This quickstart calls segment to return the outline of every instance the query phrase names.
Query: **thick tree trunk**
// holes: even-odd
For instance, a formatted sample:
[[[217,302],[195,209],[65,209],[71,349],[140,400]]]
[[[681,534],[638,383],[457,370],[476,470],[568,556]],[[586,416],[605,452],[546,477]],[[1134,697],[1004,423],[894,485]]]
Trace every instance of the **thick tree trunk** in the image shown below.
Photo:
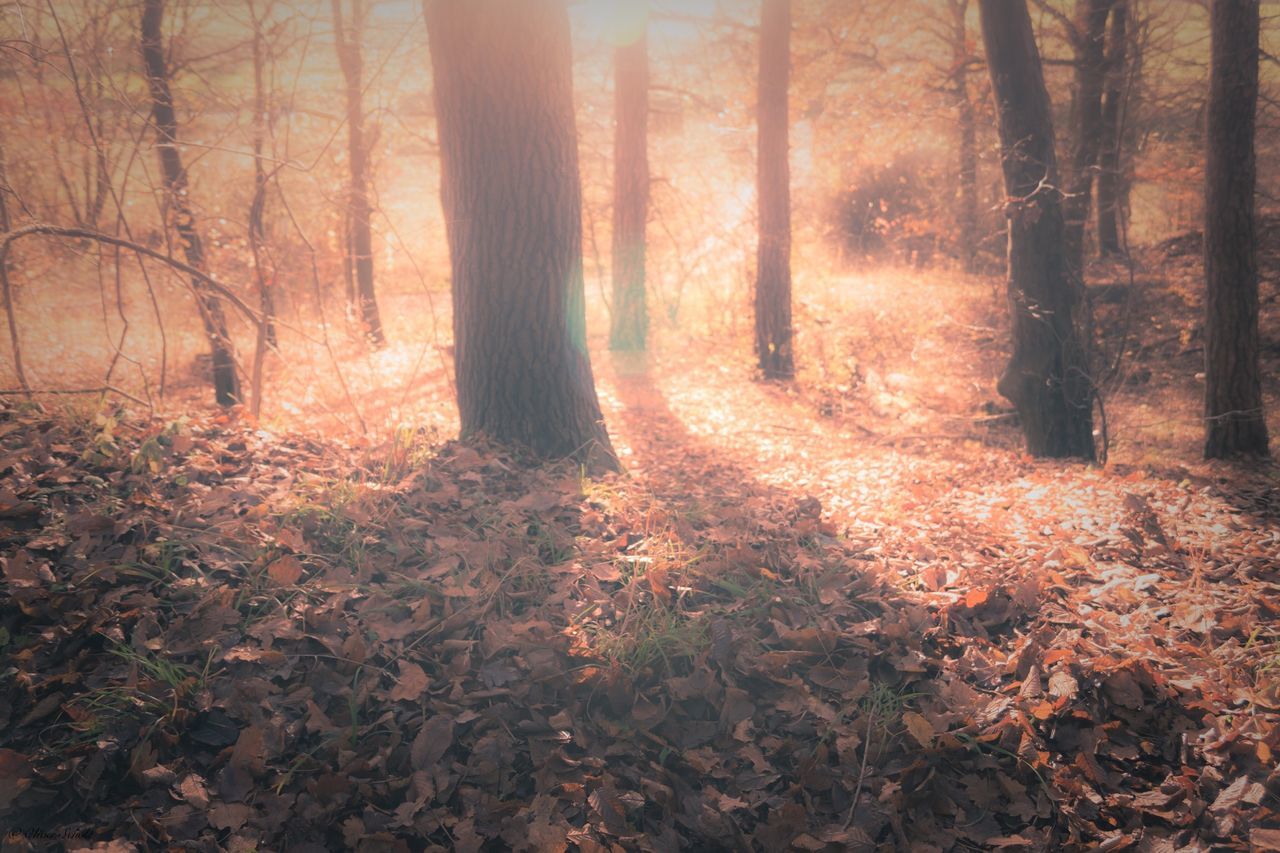
[[[1098,162],[1099,168],[1096,192],[1097,212],[1097,239],[1099,254],[1104,256],[1122,253],[1120,224],[1123,211],[1120,205],[1120,188],[1122,159],[1121,152],[1125,119],[1125,105],[1128,89],[1127,58],[1129,37],[1128,32],[1129,0],[1117,0],[1112,7],[1106,54],[1106,80],[1102,111],[1102,127]]]
[[[953,64],[953,89],[957,112],[958,144],[958,216],[961,261],[966,272],[974,272],[978,240],[977,145],[977,123],[968,85],[968,68],[970,57],[968,46],[966,19],[968,0],[951,0]]]
[[[1064,244],[1064,224],[1060,203],[1050,104],[1025,0],[979,0],[981,22],[997,110],[1009,220],[1008,259],[1008,290],[1012,322],[1013,354],[998,384],[999,392],[1014,403],[1019,413],[1029,453],[1037,456],[1094,458],[1091,386],[1077,328],[1080,286],[1069,271]]]
[[[343,0],[332,0],[336,47],[346,86],[346,117],[348,132],[348,159],[350,180],[347,199],[350,228],[350,253],[360,317],[368,340],[374,347],[381,347],[385,341],[375,290],[371,225],[371,206],[369,198],[368,152],[364,131],[364,125],[361,41],[363,37],[365,14],[364,0],[351,0],[351,18],[349,26],[345,26],[342,7]]]
[[[433,70],[442,166],[442,195],[452,267],[456,382],[463,437],[482,433],[500,441],[520,443],[548,458],[574,457],[597,469],[618,467],[597,401],[587,348],[582,259],[581,193],[574,112],[568,11],[562,0],[424,0]]]
[[[1260,8],[1258,0],[1214,0],[1211,6],[1211,66],[1206,128],[1207,132],[1204,245],[1207,304],[1205,360],[1206,366],[1206,458],[1268,453],[1268,434],[1264,416],[1259,367],[1258,282],[1255,249],[1254,197],[1256,174],[1254,143],[1258,89]]]
[[[647,152],[648,89],[649,82],[647,39],[642,35],[635,43],[618,47],[615,52],[615,108],[614,197],[612,251],[612,313],[610,335],[610,349],[624,351],[637,351],[646,349],[648,322],[645,273],[646,240],[645,235],[649,195],[649,176]]]
[[[1105,42],[1107,16],[1113,0],[1077,0],[1078,19],[1073,36],[1075,59],[1075,80],[1072,115],[1074,124],[1073,147],[1063,206],[1068,264],[1072,273],[1083,278],[1085,229],[1090,213],[1093,179],[1097,166],[1102,134],[1102,98],[1106,69]]]
[[[790,69],[790,39],[791,17],[790,0],[763,0],[761,17],[757,104],[758,138],[757,161],[759,225],[755,298],[755,324],[756,352],[760,368],[766,378],[788,379],[794,375],[792,343],[790,247],[791,242],[788,95]]]
[[[200,270],[205,270],[203,248],[189,196],[188,179],[177,145],[177,124],[162,41],[164,0],[144,0],[141,22],[141,48],[152,105],[152,115],[157,137],[157,149],[170,219],[189,265]],[[241,390],[225,315],[220,301],[203,281],[193,278],[192,285],[212,352],[213,382],[218,405],[229,406],[241,402]]]

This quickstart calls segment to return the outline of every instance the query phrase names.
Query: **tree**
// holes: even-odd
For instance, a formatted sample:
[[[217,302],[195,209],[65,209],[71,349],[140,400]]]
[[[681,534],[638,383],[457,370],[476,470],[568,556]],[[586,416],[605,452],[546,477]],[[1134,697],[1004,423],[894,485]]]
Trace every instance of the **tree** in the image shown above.
[[[963,266],[966,272],[974,272],[978,242],[977,139],[977,126],[974,103],[970,95],[968,81],[969,65],[973,58],[970,54],[966,21],[969,0],[949,0],[951,16],[951,44],[952,48],[951,89],[957,112],[957,125],[959,133],[959,198],[958,222],[960,233],[960,249]]]
[[[1092,430],[1092,391],[1077,328],[1080,288],[1068,267],[1064,241],[1064,224],[1059,194],[1050,102],[1025,0],[979,0],[980,17],[997,112],[1008,217],[1008,292],[1012,322],[1013,353],[998,383],[998,391],[1016,405],[1029,452],[1035,456],[1095,458]]]
[[[642,33],[637,41],[615,48],[615,102],[614,195],[612,249],[612,316],[610,334],[610,349],[624,351],[645,349],[648,325],[645,273],[646,240],[645,235],[649,198],[649,176],[647,151],[648,97],[649,74],[648,70],[647,37]]]
[[[456,387],[463,437],[482,433],[500,441],[523,444],[547,458],[572,457],[600,470],[618,467],[600,412],[587,349],[582,257],[581,192],[575,130],[568,9],[560,0],[424,0],[433,72],[442,168],[442,198],[451,258]]]
[[[168,218],[177,234],[188,264],[198,270],[205,271],[204,251],[189,194],[188,178],[178,147],[177,124],[162,36],[164,0],[144,0],[140,27],[142,56],[151,100],[153,123],[157,139],[157,151],[165,195]],[[220,300],[203,279],[192,276],[192,285],[212,354],[212,372],[216,399],[219,405],[228,406],[241,402],[241,389],[226,319]]]
[[[1106,80],[1102,106],[1100,143],[1096,192],[1096,234],[1099,254],[1105,256],[1121,253],[1120,220],[1123,209],[1121,195],[1125,159],[1123,155],[1124,142],[1127,136],[1127,109],[1130,86],[1129,68],[1130,43],[1133,39],[1129,32],[1130,0],[1118,0],[1112,5],[1106,52]]]
[[[1214,0],[1210,8],[1211,56],[1206,135],[1204,256],[1206,283],[1205,371],[1206,459],[1245,454],[1268,455],[1268,435],[1264,415],[1259,367],[1258,280],[1255,247],[1254,199],[1256,172],[1254,143],[1259,76],[1259,0]]]
[[[790,198],[788,93],[790,70],[790,37],[791,17],[790,0],[763,0],[760,29],[757,101],[757,131],[758,238],[755,301],[755,331],[757,360],[765,377],[787,379],[794,375],[792,340],[790,253]]]
[[[350,0],[351,8],[349,23],[344,22],[343,0],[332,0],[336,50],[345,82],[346,120],[348,135],[349,184],[347,198],[348,256],[354,269],[355,292],[360,318],[369,342],[377,348],[385,343],[375,291],[369,191],[369,151],[364,129],[362,41],[366,16],[365,0]]]
[[[1074,83],[1072,103],[1073,132],[1071,157],[1064,204],[1065,231],[1069,268],[1074,275],[1083,276],[1085,227],[1089,219],[1094,174],[1097,169],[1103,129],[1103,109],[1102,102],[1106,68],[1105,40],[1107,19],[1113,0],[1077,0],[1077,21],[1068,24],[1068,36],[1074,51]]]
[[[266,260],[264,214],[268,182],[268,177],[264,164],[263,148],[269,119],[265,78],[266,67],[265,26],[272,9],[269,0],[260,16],[254,0],[248,0],[248,10],[252,29],[251,46],[254,86],[251,143],[253,152],[254,190],[248,213],[248,234],[255,278],[264,325],[264,344],[274,347],[278,345],[275,323],[275,303],[272,277],[265,269]],[[255,357],[261,360],[262,352]]]

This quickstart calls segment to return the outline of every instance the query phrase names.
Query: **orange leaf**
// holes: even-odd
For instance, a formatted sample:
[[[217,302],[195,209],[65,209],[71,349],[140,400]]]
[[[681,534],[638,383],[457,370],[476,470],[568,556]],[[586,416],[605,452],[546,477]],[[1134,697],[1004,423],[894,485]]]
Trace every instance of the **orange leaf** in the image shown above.
[[[668,569],[664,566],[654,566],[647,574],[647,581],[652,591],[657,598],[665,603],[670,603],[672,596],[668,584]]]
[[[1047,701],[1043,701],[1030,710],[1032,714],[1037,720],[1046,720],[1053,716],[1054,710],[1053,704]]]
[[[935,732],[931,723],[921,714],[911,711],[905,711],[902,716],[903,721],[912,737],[923,747],[928,748],[932,746],[935,736]]]
[[[971,589],[965,596],[965,602],[966,606],[972,609],[978,607],[987,602],[990,596],[990,589],[985,588],[981,589]]]
[[[303,571],[303,566],[297,558],[291,555],[285,555],[273,561],[266,569],[272,580],[281,585],[293,585],[301,578]]]
[[[393,701],[417,701],[426,691],[430,682],[426,673],[419,665],[402,659],[399,663],[399,680],[389,693],[389,698]]]

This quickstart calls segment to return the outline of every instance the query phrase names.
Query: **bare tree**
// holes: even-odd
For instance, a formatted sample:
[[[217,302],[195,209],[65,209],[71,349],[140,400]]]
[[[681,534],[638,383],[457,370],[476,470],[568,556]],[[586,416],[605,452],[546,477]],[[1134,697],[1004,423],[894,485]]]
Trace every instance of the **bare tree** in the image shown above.
[[[0,299],[5,310],[15,374],[21,389],[29,395],[31,388],[25,372],[9,274],[7,255],[0,259]],[[7,233],[13,228],[9,214],[8,197],[11,191],[8,181],[4,145],[0,139],[0,232]]]
[[[792,339],[790,250],[791,244],[788,93],[790,72],[790,39],[791,15],[790,0],[764,0],[761,14],[757,100],[758,145],[757,150],[758,210],[759,227],[755,297],[755,344],[759,366],[766,378],[791,378],[794,374]]]
[[[178,130],[163,41],[164,0],[144,0],[140,27],[142,56],[151,99],[152,115],[169,222],[176,232],[188,264],[197,270],[205,270],[204,251],[189,193],[188,177],[178,147]],[[212,352],[213,382],[218,405],[229,406],[241,402],[241,389],[226,319],[220,300],[203,279],[193,277],[192,285]]]
[[[1106,75],[1106,54],[1105,41],[1108,17],[1113,0],[1077,0],[1075,21],[1067,23],[1067,31],[1074,55],[1073,72],[1071,154],[1065,184],[1064,212],[1068,263],[1073,274],[1083,277],[1085,229],[1090,216],[1094,176],[1097,169],[1103,130],[1103,92]]]
[[[386,343],[375,293],[369,190],[369,153],[364,126],[362,41],[366,19],[365,0],[350,0],[350,17],[344,20],[343,0],[332,0],[336,49],[346,85],[346,120],[348,131],[348,161],[350,178],[347,199],[347,211],[349,256],[354,270],[355,288],[360,317],[369,340],[376,348]]]
[[[1106,79],[1101,118],[1102,122],[1098,163],[1098,174],[1096,190],[1096,235],[1099,253],[1104,256],[1121,253],[1121,221],[1126,209],[1122,201],[1122,186],[1126,182],[1125,171],[1131,156],[1126,156],[1125,142],[1132,139],[1129,109],[1134,80],[1130,72],[1137,64],[1131,56],[1138,42],[1130,29],[1131,5],[1129,0],[1116,0],[1111,9],[1106,52]]]
[[[272,0],[268,0],[260,13],[257,0],[247,0],[251,27],[251,51],[254,85],[251,143],[253,152],[254,189],[248,213],[248,236],[253,262],[255,281],[258,290],[262,320],[265,324],[265,344],[274,347],[278,345],[275,323],[274,277],[267,270],[267,253],[265,243],[264,211],[267,197],[268,177],[264,162],[264,147],[269,119],[269,109],[265,78],[267,59],[266,35],[265,30],[272,9]],[[262,352],[255,357],[260,361]]]
[[[1069,266],[1065,250],[1065,231],[1059,192],[1050,102],[1025,0],[979,0],[982,28],[997,110],[1003,170],[1008,203],[1008,294],[1012,318],[1013,352],[997,389],[1017,407],[1029,452],[1036,456],[1095,458],[1092,430],[1092,390],[1076,324],[1081,290]]]
[[[647,341],[648,317],[646,301],[646,226],[649,202],[649,173],[647,148],[649,68],[647,38],[642,34],[635,42],[615,48],[615,102],[614,193],[612,249],[612,312],[609,347],[614,350],[645,350]]]
[[[974,104],[969,91],[968,70],[974,58],[970,52],[966,16],[969,5],[968,0],[949,0],[951,19],[951,42],[952,48],[951,89],[956,108],[959,166],[958,218],[961,258],[965,271],[973,272],[975,268],[976,252],[978,242],[977,127]]]
[[[1205,371],[1206,459],[1245,454],[1268,455],[1268,434],[1264,415],[1259,364],[1258,293],[1254,199],[1256,178],[1255,133],[1259,77],[1260,6],[1258,0],[1214,0],[1210,7],[1211,59],[1206,133],[1204,254],[1206,282]]]

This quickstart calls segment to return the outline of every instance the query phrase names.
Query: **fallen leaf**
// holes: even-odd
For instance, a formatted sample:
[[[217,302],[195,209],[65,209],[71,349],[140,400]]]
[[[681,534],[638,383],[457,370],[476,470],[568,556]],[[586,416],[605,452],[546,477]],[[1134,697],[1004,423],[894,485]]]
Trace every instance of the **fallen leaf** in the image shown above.
[[[267,568],[268,575],[278,584],[284,586],[296,584],[303,574],[303,567],[298,558],[289,553],[271,562]]]
[[[921,746],[925,748],[932,747],[936,734],[932,725],[923,715],[913,711],[905,711],[901,717],[913,739]]]
[[[429,770],[437,764],[453,743],[454,721],[447,716],[437,715],[426,720],[411,746],[411,757],[412,765],[415,770]]]
[[[416,701],[420,699],[430,684],[430,679],[420,665],[402,659],[398,662],[399,672],[399,679],[388,695],[392,701]]]

